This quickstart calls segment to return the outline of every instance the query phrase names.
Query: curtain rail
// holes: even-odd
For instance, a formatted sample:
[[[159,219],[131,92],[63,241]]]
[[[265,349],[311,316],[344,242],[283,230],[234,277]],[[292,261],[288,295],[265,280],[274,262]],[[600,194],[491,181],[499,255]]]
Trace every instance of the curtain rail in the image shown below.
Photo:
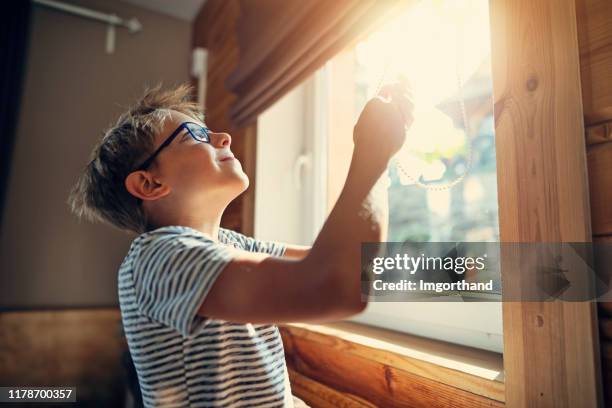
[[[110,54],[114,53],[115,47],[115,26],[127,28],[130,33],[135,33],[142,30],[142,24],[135,18],[125,20],[114,14],[109,14],[53,0],[33,0],[33,3],[39,5],[82,17],[92,19],[107,24],[106,47],[106,52]]]
[[[106,23],[112,25],[125,27],[132,33],[134,33],[142,30],[142,24],[135,18],[127,20],[121,18],[114,14],[108,14],[78,6],[53,0],[33,0],[34,3],[40,5],[72,14]]]

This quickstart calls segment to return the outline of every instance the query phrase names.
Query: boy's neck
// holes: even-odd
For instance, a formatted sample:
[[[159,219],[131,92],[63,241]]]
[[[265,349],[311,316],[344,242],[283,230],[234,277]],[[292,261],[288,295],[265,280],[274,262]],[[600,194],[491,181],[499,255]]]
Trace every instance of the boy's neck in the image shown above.
[[[201,214],[197,215],[185,214],[177,215],[163,219],[159,219],[155,224],[157,228],[165,226],[183,226],[192,228],[206,235],[214,241],[218,241],[222,212],[215,214],[209,214],[205,216]]]
[[[219,242],[219,233],[221,218],[227,205],[219,205],[219,203],[212,199],[205,205],[200,204],[196,205],[186,205],[182,206],[176,203],[163,203],[163,205],[153,209],[156,214],[151,218],[158,227],[175,225],[189,227],[199,231],[215,241]]]
[[[208,236],[214,241],[218,241],[219,232],[221,217],[221,213],[217,217],[213,218],[204,219],[196,217],[182,217],[177,221],[179,225],[186,226],[194,229],[199,231]]]

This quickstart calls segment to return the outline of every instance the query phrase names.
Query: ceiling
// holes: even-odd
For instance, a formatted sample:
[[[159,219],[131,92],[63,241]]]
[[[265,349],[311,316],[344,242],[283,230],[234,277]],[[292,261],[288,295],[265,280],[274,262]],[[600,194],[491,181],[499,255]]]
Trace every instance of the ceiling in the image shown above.
[[[192,21],[199,11],[206,0],[123,0],[127,2],[140,7],[185,20]]]

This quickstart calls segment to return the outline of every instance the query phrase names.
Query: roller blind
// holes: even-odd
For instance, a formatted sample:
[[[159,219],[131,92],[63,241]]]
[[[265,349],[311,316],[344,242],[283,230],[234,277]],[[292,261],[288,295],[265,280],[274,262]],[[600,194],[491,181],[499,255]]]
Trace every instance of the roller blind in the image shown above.
[[[226,80],[226,87],[237,96],[229,111],[231,121],[237,126],[244,126],[254,121],[257,116],[337,53],[404,7],[415,0],[259,0],[240,0],[240,16],[235,27],[239,50],[239,60],[235,69]]]

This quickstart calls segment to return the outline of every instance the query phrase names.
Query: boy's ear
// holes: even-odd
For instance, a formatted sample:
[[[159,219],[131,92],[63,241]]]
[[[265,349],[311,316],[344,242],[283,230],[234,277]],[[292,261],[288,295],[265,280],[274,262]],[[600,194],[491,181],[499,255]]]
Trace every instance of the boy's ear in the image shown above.
[[[156,200],[165,196],[170,193],[171,189],[168,185],[160,183],[156,179],[151,173],[143,170],[139,170],[131,173],[127,176],[124,183],[127,190],[134,196],[144,201],[151,200]]]

